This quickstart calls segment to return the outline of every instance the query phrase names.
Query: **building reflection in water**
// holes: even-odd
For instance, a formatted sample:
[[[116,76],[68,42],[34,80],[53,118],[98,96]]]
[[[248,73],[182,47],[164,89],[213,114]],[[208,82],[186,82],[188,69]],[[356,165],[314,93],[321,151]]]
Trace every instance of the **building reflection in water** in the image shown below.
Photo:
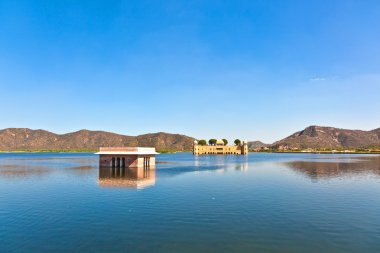
[[[317,161],[294,161],[283,163],[288,167],[297,172],[303,173],[309,177],[314,180],[329,178],[340,177],[347,175],[370,174],[380,176],[380,156],[368,156],[370,157],[353,158],[352,161],[323,161],[319,162]]]
[[[245,155],[244,160],[243,162],[238,164],[235,166],[235,170],[245,172],[247,172],[249,168],[248,159],[247,155],[246,157]]]
[[[235,170],[244,172],[248,171],[248,162],[243,162],[245,163],[238,164],[235,166]]]
[[[132,188],[141,189],[155,185],[156,176],[155,175],[155,169],[146,168],[142,167],[129,168],[115,167],[99,167],[99,186],[104,187],[113,187]]]
[[[202,170],[206,170],[208,168],[212,168],[213,171],[216,165],[217,166],[218,166],[217,172],[222,172],[226,171],[230,169],[235,169],[236,171],[240,171],[244,172],[248,171],[249,168],[248,157],[246,156],[243,157],[238,155],[204,155],[200,156],[194,156],[194,167]]]

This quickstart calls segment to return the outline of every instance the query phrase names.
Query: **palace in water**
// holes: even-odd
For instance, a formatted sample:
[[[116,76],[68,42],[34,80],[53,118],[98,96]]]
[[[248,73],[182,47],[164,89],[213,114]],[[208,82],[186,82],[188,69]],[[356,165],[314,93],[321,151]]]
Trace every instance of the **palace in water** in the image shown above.
[[[95,153],[99,155],[99,167],[124,168],[134,167],[153,168],[155,167],[155,155],[158,154],[155,150],[155,148],[139,147],[100,147],[99,152]]]
[[[196,155],[226,155],[230,154],[235,155],[247,155],[248,153],[248,145],[246,141],[244,141],[239,145],[225,145],[223,141],[224,140],[217,140],[215,145],[201,145],[197,142],[199,141],[194,141],[193,150],[193,154]]]
[[[155,148],[149,147],[100,147],[99,152],[95,153],[99,155],[99,185],[103,187],[127,187],[142,188],[156,184],[155,183],[155,157],[157,153]]]

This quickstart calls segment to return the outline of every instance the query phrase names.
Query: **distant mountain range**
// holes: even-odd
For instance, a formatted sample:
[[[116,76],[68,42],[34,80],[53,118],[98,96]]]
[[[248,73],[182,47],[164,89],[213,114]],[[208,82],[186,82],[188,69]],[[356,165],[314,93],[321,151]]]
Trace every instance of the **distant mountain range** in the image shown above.
[[[266,144],[260,141],[248,141],[248,146],[249,150],[258,149],[262,148],[269,147],[272,145],[270,144]]]
[[[295,133],[283,139],[272,144],[271,147],[278,149],[346,149],[369,148],[380,148],[380,128],[369,131],[356,130],[340,129],[331,127],[313,126],[309,126],[303,130]]]
[[[136,136],[129,136],[101,131],[82,130],[75,132],[64,134],[57,134],[43,130],[33,130],[26,128],[8,128],[6,129],[0,130],[0,150],[96,150],[102,146],[130,146],[155,147],[159,150],[176,150],[180,151],[187,150],[191,150],[194,139],[185,135],[164,133],[163,132],[147,134]]]
[[[172,150],[183,151],[192,149],[194,138],[185,135],[165,133],[161,132],[141,135],[137,136],[130,136],[101,131],[82,130],[75,132],[64,134],[57,134],[43,130],[33,130],[26,128],[7,128],[0,131],[0,150],[96,150],[102,146],[137,146],[156,147],[157,150]],[[380,128],[369,131],[340,129],[331,127],[314,126],[310,126],[287,137],[272,144],[266,144],[259,141],[254,141],[248,142],[249,149],[271,148],[280,150],[299,149],[347,149],[370,148],[380,148]]]

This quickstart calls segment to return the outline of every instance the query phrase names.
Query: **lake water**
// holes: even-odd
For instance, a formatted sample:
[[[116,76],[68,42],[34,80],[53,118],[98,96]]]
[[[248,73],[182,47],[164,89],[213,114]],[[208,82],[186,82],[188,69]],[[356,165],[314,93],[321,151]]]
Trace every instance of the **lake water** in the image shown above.
[[[67,154],[46,153],[42,154],[0,154],[0,252],[219,252],[380,252],[380,156],[350,155],[277,154],[251,154],[247,157],[241,156],[206,156],[194,157],[191,153],[168,154],[157,155],[156,171],[132,170],[106,172],[98,168],[98,156],[90,154]]]

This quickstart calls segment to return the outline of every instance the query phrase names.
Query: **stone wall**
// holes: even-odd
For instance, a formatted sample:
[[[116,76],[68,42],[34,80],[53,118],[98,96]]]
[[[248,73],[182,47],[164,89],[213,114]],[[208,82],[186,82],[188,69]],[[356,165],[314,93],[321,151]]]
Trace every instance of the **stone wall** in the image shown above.
[[[211,154],[215,155],[219,154],[224,155],[231,154],[238,155],[242,155],[248,154],[248,145],[246,144],[241,145],[237,146],[225,146],[219,145],[221,146],[215,145],[217,146],[211,145],[206,145],[202,146],[202,145],[195,144],[193,148],[193,154],[198,155]]]
[[[99,167],[127,167],[125,168],[132,167],[146,167],[155,168],[155,156],[153,155],[108,155],[102,154],[100,155],[99,156]]]
[[[114,166],[117,166],[117,159],[119,158],[122,163],[123,159],[123,157],[125,162],[124,167],[137,167],[138,165],[137,158],[139,157],[136,155],[100,155],[99,158],[99,166],[102,167],[112,167],[112,161],[114,158]]]

